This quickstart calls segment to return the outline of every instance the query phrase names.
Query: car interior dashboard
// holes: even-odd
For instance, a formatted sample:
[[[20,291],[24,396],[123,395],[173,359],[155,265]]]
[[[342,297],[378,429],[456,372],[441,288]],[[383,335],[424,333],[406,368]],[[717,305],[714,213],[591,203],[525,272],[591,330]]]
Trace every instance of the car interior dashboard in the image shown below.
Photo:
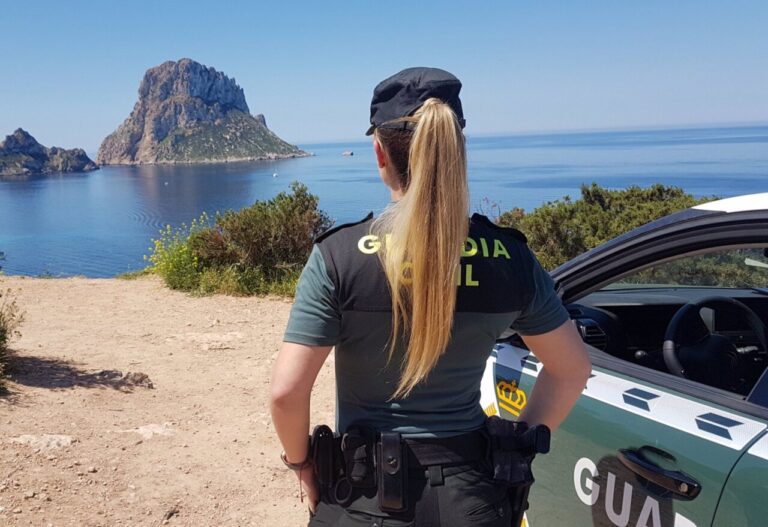
[[[705,302],[705,307],[699,308],[699,323],[705,337],[708,332],[723,342],[730,342],[731,346],[725,344],[733,358],[724,369],[735,379],[726,389],[746,395],[755,384],[768,363],[768,355],[754,328],[754,321],[750,324],[748,314],[727,305],[710,307],[706,300],[715,297],[738,300],[754,313],[763,325],[768,324],[768,292],[761,290],[714,287],[644,286],[638,287],[624,287],[605,289],[590,294],[566,306],[582,337],[587,344],[615,357],[646,367],[666,372],[670,370],[664,360],[663,349],[666,333],[678,310],[688,303]],[[696,353],[696,341],[703,342],[701,335],[681,335],[691,339],[691,351]],[[717,384],[719,377],[713,379],[703,374],[702,379],[693,379],[708,384]],[[697,333],[687,328],[680,328],[679,333]],[[707,356],[703,360],[711,361],[710,369],[715,368],[714,360]],[[723,368],[719,361],[716,367]]]

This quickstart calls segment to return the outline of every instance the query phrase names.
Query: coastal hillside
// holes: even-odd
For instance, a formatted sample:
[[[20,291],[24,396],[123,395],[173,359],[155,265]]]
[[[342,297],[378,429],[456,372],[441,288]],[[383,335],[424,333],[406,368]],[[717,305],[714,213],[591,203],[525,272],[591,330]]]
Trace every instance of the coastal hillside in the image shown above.
[[[81,172],[95,170],[99,167],[90,159],[82,149],[65,149],[57,147],[46,147],[40,144],[36,139],[23,129],[19,128],[13,134],[6,136],[5,140],[0,143],[0,176],[18,176],[38,174],[73,172]]]
[[[303,151],[281,139],[268,129],[263,115],[251,115],[243,90],[235,81],[223,73],[189,59],[182,59],[177,62],[169,61],[148,70],[139,86],[139,98],[130,115],[117,130],[104,139],[98,151],[97,161],[101,164],[209,163],[294,157],[306,155]]]

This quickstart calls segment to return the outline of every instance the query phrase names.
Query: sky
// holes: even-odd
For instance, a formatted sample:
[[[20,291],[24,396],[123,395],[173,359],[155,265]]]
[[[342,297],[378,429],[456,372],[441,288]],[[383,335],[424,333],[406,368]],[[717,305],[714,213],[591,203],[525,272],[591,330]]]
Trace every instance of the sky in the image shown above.
[[[244,90],[251,112],[265,114],[269,128],[291,143],[365,140],[372,89],[379,81],[407,66],[443,67],[460,78],[468,136],[548,131],[672,127],[768,122],[768,0],[659,0],[627,1],[577,0],[377,1],[258,1],[134,0],[130,2],[73,0],[39,1],[0,2],[0,137],[22,126],[44,144],[97,151],[100,142],[128,116],[137,98],[138,87],[145,70],[166,61],[188,57],[232,76]]]

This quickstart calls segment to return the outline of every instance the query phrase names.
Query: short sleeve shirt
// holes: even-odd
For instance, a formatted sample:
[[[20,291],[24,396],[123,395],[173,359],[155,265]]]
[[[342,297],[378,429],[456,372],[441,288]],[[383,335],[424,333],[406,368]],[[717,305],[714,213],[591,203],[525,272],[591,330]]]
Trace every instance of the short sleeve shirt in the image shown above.
[[[416,437],[431,437],[452,435],[479,428],[486,418],[479,403],[481,380],[489,354],[496,340],[509,327],[523,335],[543,334],[559,327],[569,318],[549,276],[526,245],[524,237],[517,231],[496,226],[483,216],[475,214],[471,218],[469,236],[463,249],[457,285],[457,306],[450,344],[427,379],[420,383],[405,400],[390,398],[397,385],[404,346],[399,346],[397,355],[388,361],[388,344],[391,331],[391,296],[377,253],[385,242],[370,233],[370,220],[340,228],[322,237],[314,247],[300,278],[284,341],[313,346],[336,346],[337,428],[340,432],[354,424]]]

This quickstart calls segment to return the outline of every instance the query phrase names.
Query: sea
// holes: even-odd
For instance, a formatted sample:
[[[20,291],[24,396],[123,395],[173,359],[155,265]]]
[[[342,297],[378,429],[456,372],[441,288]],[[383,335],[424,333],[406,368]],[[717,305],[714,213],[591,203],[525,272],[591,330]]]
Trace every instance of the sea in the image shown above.
[[[145,268],[152,240],[167,224],[177,228],[202,214],[245,207],[288,190],[292,181],[302,182],[320,198],[320,207],[338,223],[354,221],[385,208],[390,195],[379,179],[370,141],[300,145],[311,157],[273,161],[203,165],[104,167],[95,172],[0,179],[0,268],[7,275],[108,277]],[[646,187],[656,183],[678,186],[697,197],[724,197],[768,191],[768,126],[759,126],[530,134],[467,137],[471,209],[493,216],[517,206],[529,211],[547,202],[569,197],[578,199],[581,185],[595,183],[615,190],[634,185]]]

